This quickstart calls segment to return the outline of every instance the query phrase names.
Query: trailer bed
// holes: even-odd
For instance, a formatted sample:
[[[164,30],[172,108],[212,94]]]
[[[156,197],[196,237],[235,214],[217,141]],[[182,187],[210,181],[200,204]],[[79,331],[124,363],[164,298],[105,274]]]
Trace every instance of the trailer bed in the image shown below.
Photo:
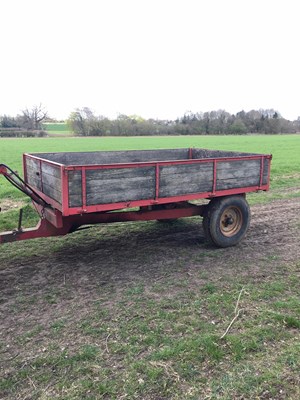
[[[118,210],[126,208],[146,206],[171,203],[196,199],[217,197],[269,189],[271,155],[210,150],[195,148],[181,149],[112,151],[44,153],[24,154],[23,158],[25,182],[29,184],[46,202],[66,216],[87,213]]]

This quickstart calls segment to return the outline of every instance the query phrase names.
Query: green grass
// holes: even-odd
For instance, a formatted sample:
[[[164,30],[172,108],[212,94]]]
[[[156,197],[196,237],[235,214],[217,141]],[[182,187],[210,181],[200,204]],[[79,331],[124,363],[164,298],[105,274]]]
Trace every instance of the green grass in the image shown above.
[[[134,285],[125,290],[121,290],[116,298],[115,293],[104,288],[101,295],[106,297],[105,302],[90,304],[89,315],[70,321],[66,319],[54,321],[49,328],[45,326],[28,327],[28,331],[17,339],[24,348],[36,347],[35,343],[44,343],[46,348],[24,363],[21,358],[14,361],[14,374],[0,382],[0,391],[12,397],[19,392],[26,393],[26,382],[32,380],[32,397],[36,398],[51,385],[51,390],[46,398],[75,399],[79,398],[100,399],[117,399],[126,394],[129,399],[198,399],[202,398],[221,399],[245,398],[250,399],[261,398],[266,390],[276,399],[280,390],[289,394],[291,399],[297,399],[298,385],[290,386],[286,377],[295,378],[300,367],[300,348],[296,338],[299,333],[299,318],[298,309],[288,309],[289,315],[274,311],[273,303],[262,300],[251,300],[252,291],[259,292],[262,299],[267,288],[261,284],[249,285],[245,288],[247,293],[241,300],[242,315],[236,322],[233,329],[223,339],[219,338],[230,322],[241,285],[232,278],[225,284],[216,284],[211,295],[211,288],[205,296],[203,289],[176,288],[176,282],[172,281],[172,290],[177,289],[172,296],[166,297],[164,289],[156,292],[159,296],[154,295],[152,284],[148,285],[147,293]],[[276,292],[276,302],[284,300],[290,289],[280,286],[280,282],[274,281],[281,289]],[[71,345],[69,335],[76,340]],[[220,307],[213,307],[217,301]]]

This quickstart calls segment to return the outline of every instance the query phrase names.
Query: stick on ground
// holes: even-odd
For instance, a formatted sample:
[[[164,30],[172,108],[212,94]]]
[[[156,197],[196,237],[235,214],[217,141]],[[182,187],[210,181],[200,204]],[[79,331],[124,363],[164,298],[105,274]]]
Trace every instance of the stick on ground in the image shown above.
[[[235,313],[234,317],[231,321],[223,335],[219,338],[222,339],[226,336],[229,331],[231,327],[238,317],[240,313],[241,309],[238,308],[239,306],[240,299],[243,291],[244,291],[244,287],[243,286],[239,294],[236,304],[234,313]]]

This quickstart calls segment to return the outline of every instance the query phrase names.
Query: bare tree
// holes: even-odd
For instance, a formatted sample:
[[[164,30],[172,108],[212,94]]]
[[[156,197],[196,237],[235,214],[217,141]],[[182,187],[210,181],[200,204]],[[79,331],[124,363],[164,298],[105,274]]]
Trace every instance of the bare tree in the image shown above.
[[[26,108],[27,109],[22,110],[22,119],[24,127],[28,129],[38,130],[42,128],[42,122],[48,117],[47,112],[42,105],[42,104],[37,105],[39,106],[34,106],[30,109]]]

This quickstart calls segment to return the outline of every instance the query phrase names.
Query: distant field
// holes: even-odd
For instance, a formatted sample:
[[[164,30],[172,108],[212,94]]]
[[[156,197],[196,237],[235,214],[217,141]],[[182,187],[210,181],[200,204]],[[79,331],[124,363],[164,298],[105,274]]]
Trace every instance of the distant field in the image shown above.
[[[49,136],[69,136],[73,135],[73,133],[70,129],[70,127],[66,124],[68,123],[45,123],[44,125],[43,123],[43,128],[47,131]]]

